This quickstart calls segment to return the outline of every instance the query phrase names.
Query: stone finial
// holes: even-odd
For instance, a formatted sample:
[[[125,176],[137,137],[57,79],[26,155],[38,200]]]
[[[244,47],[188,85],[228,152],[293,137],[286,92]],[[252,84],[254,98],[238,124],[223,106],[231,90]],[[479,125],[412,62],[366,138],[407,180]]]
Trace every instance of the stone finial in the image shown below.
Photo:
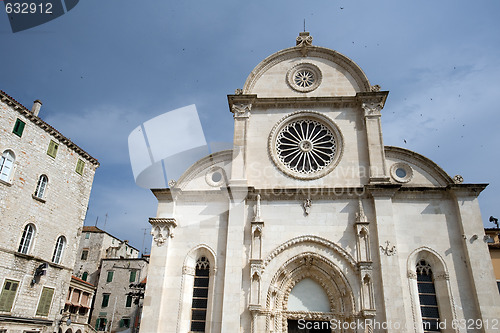
[[[455,175],[453,179],[456,185],[457,184],[462,184],[464,180],[462,176],[460,175]]]
[[[296,39],[296,46],[301,47],[301,52],[303,57],[307,57],[308,47],[309,46],[313,45],[312,44],[313,37],[309,35],[309,32],[300,32],[298,37]]]
[[[368,222],[367,218],[364,212],[363,206],[361,198],[359,198],[358,201],[358,213],[356,213],[356,222],[359,223]]]
[[[313,36],[310,36],[309,32],[300,32],[298,37],[296,39],[296,46],[308,46],[312,45]]]
[[[261,199],[260,194],[257,194],[256,202],[256,206],[255,215],[253,221],[254,222],[262,222],[261,213]]]

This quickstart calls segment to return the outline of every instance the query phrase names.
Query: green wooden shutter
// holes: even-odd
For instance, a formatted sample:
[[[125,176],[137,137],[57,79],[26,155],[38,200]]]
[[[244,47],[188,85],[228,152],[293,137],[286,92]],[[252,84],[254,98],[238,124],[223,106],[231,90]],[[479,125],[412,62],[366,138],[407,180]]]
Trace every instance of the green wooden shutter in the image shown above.
[[[84,281],[87,281],[88,276],[88,272],[84,272],[82,276],[82,280]]]
[[[113,273],[115,272],[111,271],[108,271],[107,274],[107,282],[112,282],[113,278]]]
[[[103,298],[102,302],[101,307],[103,307],[103,308],[108,306],[110,294],[103,294]]]
[[[78,159],[75,171],[79,174],[81,175],[83,174],[84,166],[85,164],[83,160],[79,159]]]
[[[13,130],[13,133],[21,137],[25,126],[25,123],[19,119],[17,119]]]
[[[55,158],[57,154],[58,146],[59,146],[55,141],[51,140],[49,144],[48,151],[47,149],[47,154],[52,157]]]
[[[129,282],[135,282],[136,278],[136,272],[138,272],[134,270],[130,272],[130,275]]]
[[[119,323],[119,327],[121,328],[124,327],[124,322],[122,318]]]
[[[127,294],[126,303],[126,307],[131,307],[132,301],[132,296],[128,295]]]
[[[52,288],[43,287],[42,293],[41,294],[40,299],[36,313],[36,316],[48,316],[53,296],[54,292],[54,289]]]
[[[11,280],[6,279],[0,295],[0,311],[3,311],[10,312],[15,298],[19,282]]]

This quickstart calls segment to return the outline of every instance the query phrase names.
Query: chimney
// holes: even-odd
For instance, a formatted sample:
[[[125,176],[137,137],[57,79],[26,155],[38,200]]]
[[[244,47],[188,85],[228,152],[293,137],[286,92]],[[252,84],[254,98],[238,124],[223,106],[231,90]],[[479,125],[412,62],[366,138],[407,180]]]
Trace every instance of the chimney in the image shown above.
[[[41,108],[42,103],[39,99],[35,100],[31,111],[35,116],[38,116],[39,112]]]

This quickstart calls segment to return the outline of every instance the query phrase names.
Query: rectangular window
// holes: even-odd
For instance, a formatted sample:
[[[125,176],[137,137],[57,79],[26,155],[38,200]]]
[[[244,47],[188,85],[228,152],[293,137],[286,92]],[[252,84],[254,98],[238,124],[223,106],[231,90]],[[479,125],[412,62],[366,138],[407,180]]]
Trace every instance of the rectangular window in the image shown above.
[[[90,234],[88,231],[85,235],[85,239],[89,239],[90,238]]]
[[[109,303],[109,300],[110,294],[103,294],[103,298],[101,306],[103,308],[107,307]]]
[[[96,330],[100,331],[104,331],[106,329],[107,319],[105,318],[98,318],[96,321]]]
[[[10,280],[6,279],[2,288],[2,290],[0,296],[0,311],[3,311],[10,312],[16,295],[19,282],[17,281]]]
[[[36,316],[48,316],[53,296],[54,292],[54,289],[52,288],[43,287],[39,302],[36,313]]]
[[[122,318],[119,323],[119,326],[123,328],[123,327],[125,328],[129,328],[130,326],[130,318]]]
[[[136,275],[137,271],[133,270],[131,272],[130,270],[130,275],[129,282],[135,282],[136,278]]]
[[[18,119],[17,118],[15,125],[13,129],[13,133],[20,137],[21,137],[25,126],[25,124],[22,120]]]
[[[87,260],[89,251],[88,249],[83,249],[81,257],[81,260]]]
[[[108,271],[107,274],[107,278],[106,282],[112,282],[114,273],[114,271]]]
[[[83,172],[85,164],[83,160],[79,159],[78,160],[75,171],[79,174],[82,175],[83,175]]]
[[[132,297],[131,295],[127,295],[126,302],[126,306],[127,308],[131,307],[132,303]]]
[[[54,158],[56,157],[59,144],[52,140],[51,140],[49,144],[49,146],[47,152],[48,155]]]

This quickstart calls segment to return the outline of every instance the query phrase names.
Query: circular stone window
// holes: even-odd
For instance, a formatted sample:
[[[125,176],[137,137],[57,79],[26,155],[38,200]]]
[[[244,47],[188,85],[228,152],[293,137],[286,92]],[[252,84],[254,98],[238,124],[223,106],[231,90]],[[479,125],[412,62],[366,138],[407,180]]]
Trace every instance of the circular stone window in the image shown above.
[[[224,182],[224,172],[222,168],[218,167],[212,167],[206,172],[205,177],[207,184],[213,187],[217,187],[221,186]]]
[[[269,143],[269,151],[272,158],[277,167],[286,174],[295,178],[302,179],[316,179],[322,177],[330,172],[336,165],[340,158],[342,150],[342,138],[340,133],[336,126],[326,117],[316,112],[301,111],[292,114],[279,121],[270,134]]]
[[[321,82],[322,78],[321,72],[318,67],[312,64],[308,63],[301,63],[294,66],[288,71],[287,76],[287,82],[290,87],[295,90],[301,92],[307,92],[315,90],[319,86]]]
[[[405,183],[409,182],[412,178],[413,174],[413,172],[412,168],[408,164],[400,162],[393,164],[390,171],[392,178],[396,181],[400,183]]]

